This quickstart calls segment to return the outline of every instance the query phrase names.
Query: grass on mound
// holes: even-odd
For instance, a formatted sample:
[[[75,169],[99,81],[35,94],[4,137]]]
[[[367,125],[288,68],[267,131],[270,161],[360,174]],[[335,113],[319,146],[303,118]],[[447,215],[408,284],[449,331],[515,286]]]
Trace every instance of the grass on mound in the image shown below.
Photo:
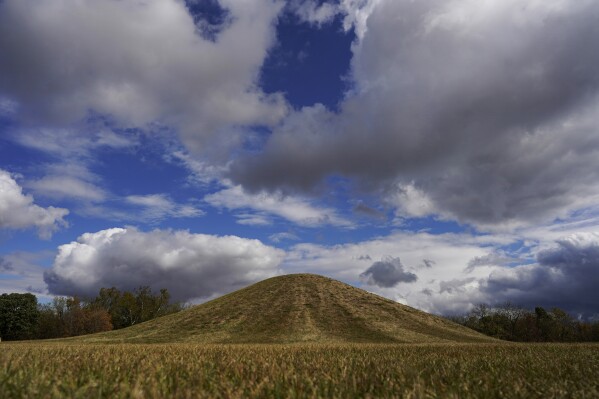
[[[407,343],[458,342],[493,342],[494,340],[465,327],[326,277],[308,274],[295,274],[271,278],[184,311],[153,320],[125,329],[71,339],[77,342],[90,342],[165,343],[176,342],[199,343],[282,343],[305,342],[328,343]]]
[[[120,344],[109,345],[48,343],[1,343],[0,348],[0,396],[5,399],[18,398],[200,398],[316,398],[320,397],[355,398],[599,398],[599,345],[553,344],[522,345],[514,344],[440,344],[396,345],[365,344],[319,345],[312,344],[274,345]]]

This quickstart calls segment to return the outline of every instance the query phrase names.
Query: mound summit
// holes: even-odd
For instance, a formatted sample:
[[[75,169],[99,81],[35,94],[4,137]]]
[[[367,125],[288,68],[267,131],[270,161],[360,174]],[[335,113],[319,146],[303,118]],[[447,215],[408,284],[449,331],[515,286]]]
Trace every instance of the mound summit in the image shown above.
[[[293,343],[297,342],[338,343],[360,342],[365,343],[421,343],[444,342],[484,342],[492,339],[452,322],[381,297],[332,279],[313,274],[293,274],[271,278],[178,313],[159,318],[124,329],[71,339],[80,342],[115,342],[148,343],[186,342],[191,343]]]

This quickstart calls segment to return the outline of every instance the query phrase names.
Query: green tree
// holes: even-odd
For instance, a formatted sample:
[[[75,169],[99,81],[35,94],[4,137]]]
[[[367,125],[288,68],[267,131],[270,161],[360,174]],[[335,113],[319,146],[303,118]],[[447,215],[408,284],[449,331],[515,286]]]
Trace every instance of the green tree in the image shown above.
[[[39,320],[38,318],[37,338],[42,339],[59,338],[65,336],[63,323],[62,322],[58,315],[54,304],[43,304],[38,306]]]
[[[4,294],[0,295],[0,338],[8,340],[13,340],[30,339],[35,337],[38,318],[37,299],[34,295],[28,293],[26,294],[10,293],[12,294]]]
[[[92,307],[99,308],[106,310],[110,316],[112,321],[116,328],[118,328],[116,324],[118,318],[119,304],[122,295],[120,291],[114,287],[109,288],[101,288],[97,297],[96,297],[89,302]]]

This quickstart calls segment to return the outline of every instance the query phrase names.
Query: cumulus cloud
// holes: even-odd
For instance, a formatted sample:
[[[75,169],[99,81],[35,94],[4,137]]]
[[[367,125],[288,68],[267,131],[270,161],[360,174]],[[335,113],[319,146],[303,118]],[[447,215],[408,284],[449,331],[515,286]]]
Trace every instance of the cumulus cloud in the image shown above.
[[[91,296],[96,295],[100,288],[114,286],[120,289],[131,290],[144,284],[154,289],[167,288],[175,300],[188,300],[207,297],[228,292],[278,273],[278,267],[284,255],[283,251],[264,245],[260,241],[231,236],[215,236],[190,233],[186,231],[158,230],[145,232],[130,227],[110,229],[81,235],[77,241],[60,246],[51,270],[45,273],[44,278],[52,294]]]
[[[388,257],[390,258],[373,263],[367,270],[359,275],[369,284],[387,288],[393,287],[400,283],[411,283],[417,281],[417,275],[405,270],[404,267],[399,258]]]
[[[574,211],[596,203],[599,195],[599,135],[597,131],[599,108],[599,53],[591,50],[599,37],[599,3],[590,0],[576,1],[557,0],[528,2],[524,7],[520,1],[463,0],[441,1],[380,0],[353,2],[361,25],[353,50],[352,69],[353,87],[336,113],[318,104],[295,112],[276,128],[261,153],[238,159],[231,169],[233,178],[250,190],[310,190],[333,174],[356,178],[366,188],[386,198],[398,208],[398,216],[421,217],[433,214],[475,225],[482,229],[510,228],[567,217]]]
[[[510,268],[504,268],[492,273],[482,289],[491,301],[499,302],[507,300],[530,307],[534,306],[559,307],[573,313],[588,317],[598,314],[599,294],[596,289],[599,285],[599,233],[579,233],[568,236],[557,241],[554,246],[540,251],[537,256],[538,263]]]
[[[229,130],[230,126],[275,123],[287,110],[281,94],[264,94],[257,85],[260,68],[274,39],[274,23],[282,6],[282,2],[270,0],[254,0],[250,1],[220,0],[218,4],[228,12],[227,23],[219,27],[216,38],[205,37],[200,28],[205,17],[193,14],[183,1],[173,0],[117,1],[100,2],[91,0],[41,2],[33,0],[5,0],[0,3],[0,51],[3,55],[0,65],[0,92],[21,105],[21,117],[31,121],[65,123],[82,120],[89,111],[109,116],[125,126],[145,126],[150,123],[159,122],[180,128],[183,138],[190,147],[199,149],[208,137],[220,142],[234,141],[230,136],[239,133]]]
[[[65,216],[69,214],[69,210],[62,208],[51,207],[44,208],[34,203],[34,198],[30,195],[24,194],[22,189],[10,174],[6,171],[0,169],[0,228],[17,229],[23,229],[33,227],[37,228],[39,236],[46,239],[50,238],[57,229],[62,226],[66,226]]]

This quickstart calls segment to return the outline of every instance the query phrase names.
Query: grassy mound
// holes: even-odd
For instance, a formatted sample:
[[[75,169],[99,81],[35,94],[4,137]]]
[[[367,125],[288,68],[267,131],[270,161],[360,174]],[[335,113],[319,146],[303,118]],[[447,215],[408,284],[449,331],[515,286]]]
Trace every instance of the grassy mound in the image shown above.
[[[184,311],[120,330],[69,339],[78,342],[116,342],[149,343],[183,342],[196,343],[288,343],[303,342],[326,343],[364,342],[373,343],[489,342],[493,340],[474,331],[441,318],[392,301],[329,278],[307,274],[295,274],[271,278]]]

